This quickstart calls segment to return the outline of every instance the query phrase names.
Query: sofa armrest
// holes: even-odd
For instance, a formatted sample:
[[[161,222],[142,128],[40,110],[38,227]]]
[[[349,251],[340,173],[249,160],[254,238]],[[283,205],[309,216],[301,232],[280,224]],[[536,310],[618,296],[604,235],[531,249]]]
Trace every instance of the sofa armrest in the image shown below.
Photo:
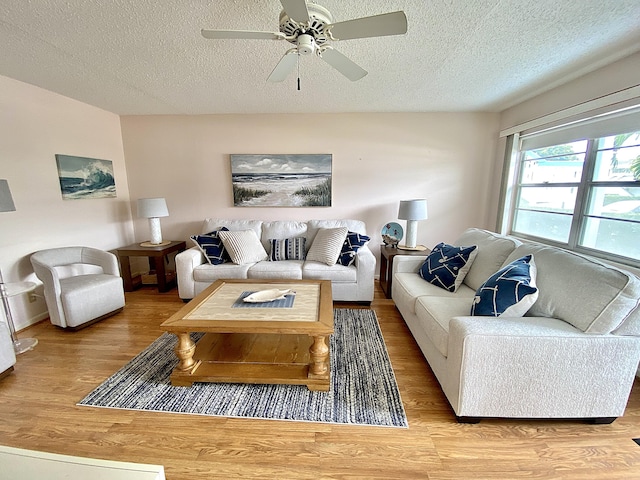
[[[179,297],[183,299],[190,299],[194,298],[196,293],[195,290],[194,269],[198,266],[207,263],[204,256],[199,248],[195,246],[179,253],[175,257],[176,271]]]
[[[364,246],[360,247],[356,253],[355,261],[355,265],[357,269],[358,282],[365,279],[373,279],[375,272],[376,262],[376,258],[366,244]]]
[[[65,328],[67,327],[66,320],[60,313],[63,309],[61,297],[61,292],[60,277],[58,272],[55,267],[52,267],[45,263],[37,259],[35,253],[31,258],[31,263],[35,273],[38,278],[43,284],[44,295],[47,306],[55,304],[56,308],[48,308],[49,317],[52,324]]]
[[[396,273],[417,273],[420,268],[424,262],[428,255],[420,256],[397,255],[393,257],[393,270],[392,275]]]
[[[376,265],[376,258],[366,244],[364,246],[360,247],[356,253],[355,262],[357,287],[358,291],[357,298],[362,299],[366,298],[372,301],[374,296],[374,280]]]
[[[451,372],[460,372],[455,376],[459,393],[454,409],[458,416],[482,417],[487,416],[564,418],[616,417],[623,414],[635,376],[640,352],[640,340],[632,337],[587,334],[560,320],[543,317],[496,318],[463,316],[451,318],[449,326],[448,364]]]

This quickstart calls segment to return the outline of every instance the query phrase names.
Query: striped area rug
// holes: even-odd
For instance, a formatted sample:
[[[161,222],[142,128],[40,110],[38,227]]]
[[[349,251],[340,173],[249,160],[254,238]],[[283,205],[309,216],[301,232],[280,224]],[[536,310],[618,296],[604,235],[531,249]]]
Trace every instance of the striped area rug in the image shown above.
[[[252,418],[408,428],[408,424],[392,368],[374,311],[363,309],[334,309],[335,332],[331,337],[331,389],[327,392],[311,392],[304,386],[207,383],[195,383],[190,387],[175,387],[170,385],[169,375],[177,363],[173,349],[177,340],[173,334],[165,333],[77,404],[87,406],[243,418]],[[200,339],[202,334],[194,334],[194,340]]]

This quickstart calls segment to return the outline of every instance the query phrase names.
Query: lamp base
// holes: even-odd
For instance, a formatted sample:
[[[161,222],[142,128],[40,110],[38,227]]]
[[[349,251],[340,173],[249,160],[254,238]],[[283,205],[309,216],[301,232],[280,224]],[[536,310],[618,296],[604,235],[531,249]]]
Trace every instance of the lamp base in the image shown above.
[[[411,247],[406,245],[399,245],[396,247],[400,250],[415,251],[424,251],[428,248],[422,245],[416,245],[415,247]]]
[[[36,338],[24,338],[20,339],[17,339],[13,341],[14,350],[16,354],[21,354],[33,349],[37,345],[38,341]]]
[[[172,242],[167,240],[168,241],[162,241],[159,243],[155,244],[149,241],[147,241],[140,243],[140,246],[143,247],[157,247],[169,245]]]

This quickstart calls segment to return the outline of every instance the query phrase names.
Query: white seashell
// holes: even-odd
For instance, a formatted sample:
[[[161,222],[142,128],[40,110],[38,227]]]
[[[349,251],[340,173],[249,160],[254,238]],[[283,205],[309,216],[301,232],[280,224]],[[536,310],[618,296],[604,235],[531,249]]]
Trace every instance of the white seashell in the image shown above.
[[[270,289],[252,293],[243,299],[244,302],[253,303],[269,302],[280,299],[284,299],[286,295],[295,294],[295,291],[288,289],[284,290],[274,289]]]

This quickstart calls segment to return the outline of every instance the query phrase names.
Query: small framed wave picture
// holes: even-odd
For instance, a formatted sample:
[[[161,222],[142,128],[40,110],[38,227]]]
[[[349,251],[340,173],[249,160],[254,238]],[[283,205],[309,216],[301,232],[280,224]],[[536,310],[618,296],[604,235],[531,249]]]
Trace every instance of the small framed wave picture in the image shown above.
[[[332,154],[230,154],[234,206],[239,207],[249,206],[254,207],[330,207],[332,195]]]
[[[62,196],[66,200],[78,199],[101,198],[116,198],[116,190],[113,167],[112,161],[58,154],[55,154],[56,159]]]

